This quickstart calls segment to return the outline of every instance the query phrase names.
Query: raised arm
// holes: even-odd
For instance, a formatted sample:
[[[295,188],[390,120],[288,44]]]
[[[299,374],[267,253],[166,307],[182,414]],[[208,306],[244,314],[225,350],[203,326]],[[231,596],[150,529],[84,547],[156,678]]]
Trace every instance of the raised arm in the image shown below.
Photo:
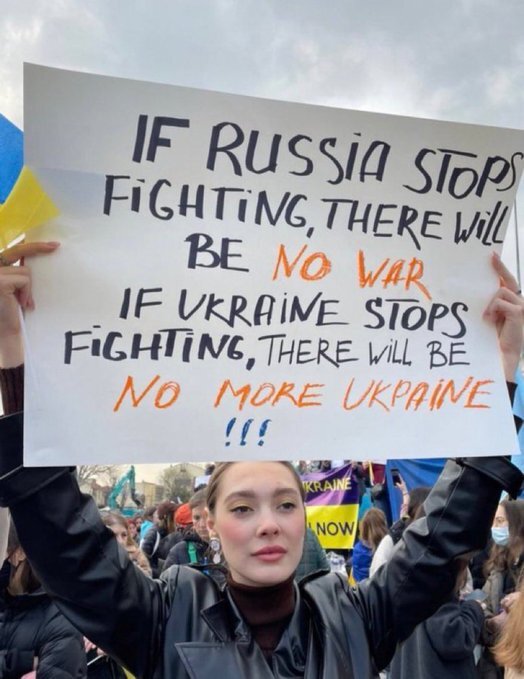
[[[504,457],[484,457],[449,460],[425,503],[426,517],[411,524],[396,547],[389,562],[356,592],[356,603],[368,625],[368,636],[377,667],[382,668],[388,663],[398,642],[407,638],[418,623],[432,614],[450,596],[456,580],[456,558],[484,548],[487,541],[492,520],[503,489],[514,495],[520,490],[523,474]],[[522,346],[523,303],[499,258],[494,258],[494,267],[504,283],[486,307],[485,318],[497,326],[502,361],[507,382],[512,382],[517,368]],[[514,394],[515,384],[508,384],[510,395]]]
[[[93,500],[80,492],[73,468],[24,468],[22,462],[22,412],[22,370],[20,366],[23,356],[18,307],[29,310],[34,306],[29,269],[25,266],[0,266],[0,368],[0,381],[6,416],[0,419],[0,504],[10,508],[22,545],[45,587],[68,619],[99,647],[111,654],[138,676],[148,674],[160,655],[161,638],[165,608],[165,586],[150,579],[137,569],[102,522]],[[23,244],[2,253],[2,261],[14,262],[20,258],[55,251],[56,244]]]

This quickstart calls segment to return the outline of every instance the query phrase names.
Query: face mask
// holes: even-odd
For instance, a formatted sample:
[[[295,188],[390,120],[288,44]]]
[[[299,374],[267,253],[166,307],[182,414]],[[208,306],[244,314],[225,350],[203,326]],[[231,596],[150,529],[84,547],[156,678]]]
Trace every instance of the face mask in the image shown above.
[[[506,546],[509,541],[509,530],[507,526],[505,527],[492,527],[491,530],[492,538],[495,543],[500,546]]]

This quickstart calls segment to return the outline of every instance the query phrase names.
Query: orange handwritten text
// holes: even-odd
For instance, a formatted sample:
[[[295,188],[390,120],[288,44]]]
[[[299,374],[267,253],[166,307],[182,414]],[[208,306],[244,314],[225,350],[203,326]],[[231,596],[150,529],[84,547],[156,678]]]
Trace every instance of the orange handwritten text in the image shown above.
[[[292,382],[283,382],[277,386],[271,383],[263,383],[257,386],[246,384],[236,389],[230,380],[225,380],[219,388],[214,403],[215,408],[221,405],[223,399],[228,394],[237,399],[238,411],[242,410],[246,403],[256,407],[268,404],[274,406],[283,399],[295,407],[302,408],[322,405],[320,399],[322,394],[313,390],[323,388],[324,384],[307,383],[301,387]]]
[[[426,287],[421,281],[424,271],[424,265],[422,260],[414,257],[408,262],[404,259],[399,259],[390,264],[390,257],[383,260],[375,271],[371,270],[366,270],[365,263],[364,252],[359,249],[358,256],[358,270],[359,284],[361,288],[374,286],[381,275],[385,274],[380,281],[384,289],[391,285],[396,286],[403,281],[405,290],[408,290],[411,285],[416,285],[427,299],[431,299],[431,295]]]
[[[323,252],[314,252],[304,259],[300,267],[299,272],[300,277],[304,280],[309,281],[319,280],[325,277],[331,270],[331,262]],[[285,246],[282,243],[279,248],[277,259],[273,273],[272,280],[276,280],[279,275],[279,268],[283,267],[283,273],[287,278],[291,277],[295,268],[305,252],[308,246],[304,245],[291,263],[288,259]]]
[[[160,380],[160,375],[156,375],[139,394],[136,393],[133,375],[127,377],[123,388],[113,408],[114,413],[119,410],[126,396],[128,394],[133,408],[137,408],[146,396]],[[180,393],[180,385],[172,380],[161,384],[154,394],[154,399],[153,403],[155,408],[160,409],[168,408],[176,402]]]
[[[387,383],[382,380],[370,380],[351,402],[355,385],[355,378],[351,380],[346,390],[342,404],[344,410],[353,410],[361,406],[370,408],[377,406],[388,412],[396,408],[404,410],[417,410],[422,407],[430,411],[437,410],[446,405],[450,405],[470,409],[481,409],[491,407],[477,400],[483,395],[490,395],[490,392],[481,388],[486,385],[491,384],[494,380],[479,380],[469,375],[461,384],[456,384],[454,379],[439,379],[436,383],[420,382],[399,379],[395,382]]]

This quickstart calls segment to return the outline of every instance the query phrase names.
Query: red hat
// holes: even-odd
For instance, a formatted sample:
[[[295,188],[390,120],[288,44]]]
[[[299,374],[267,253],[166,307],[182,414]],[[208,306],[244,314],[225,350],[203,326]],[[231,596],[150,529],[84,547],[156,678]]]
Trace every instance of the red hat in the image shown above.
[[[178,508],[175,513],[175,524],[184,527],[192,524],[192,513],[188,503],[184,503]]]

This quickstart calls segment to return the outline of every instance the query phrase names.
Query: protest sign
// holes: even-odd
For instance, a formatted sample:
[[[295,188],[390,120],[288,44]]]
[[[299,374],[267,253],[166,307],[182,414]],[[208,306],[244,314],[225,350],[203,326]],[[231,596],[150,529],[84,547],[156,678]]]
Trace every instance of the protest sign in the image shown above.
[[[499,283],[490,266],[490,252],[500,250],[523,165],[523,132],[279,102],[29,66],[25,70],[25,160],[61,213],[34,237],[61,240],[60,252],[34,263],[37,311],[27,316],[26,451],[28,464],[257,458],[266,459],[368,458],[506,454],[516,451],[516,440],[493,329],[482,318],[482,311]]]
[[[356,533],[359,508],[359,493],[358,484],[352,473],[351,464],[326,472],[316,472],[301,476],[306,494],[306,516],[307,524],[315,533],[324,549],[352,549]]]

